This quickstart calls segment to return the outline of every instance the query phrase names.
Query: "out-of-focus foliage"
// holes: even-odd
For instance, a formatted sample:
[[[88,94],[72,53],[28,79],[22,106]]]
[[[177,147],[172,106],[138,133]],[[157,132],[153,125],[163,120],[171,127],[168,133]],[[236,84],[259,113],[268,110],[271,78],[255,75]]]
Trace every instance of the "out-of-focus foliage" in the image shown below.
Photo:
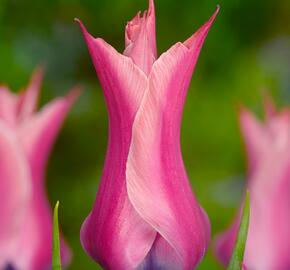
[[[229,224],[240,201],[243,189],[246,168],[242,141],[240,136],[237,115],[238,104],[242,103],[259,112],[261,108],[261,99],[264,91],[269,91],[277,102],[284,105],[290,102],[290,0],[221,0],[217,2],[210,0],[199,1],[187,0],[156,0],[158,49],[160,53],[178,40],[184,40],[205,21],[209,18],[218,3],[221,7],[221,11],[207,39],[194,74],[185,109],[182,131],[182,142],[184,158],[187,170],[198,199],[210,216],[213,235]],[[74,256],[70,269],[99,269],[82,250],[79,239],[79,231],[81,224],[92,206],[100,177],[105,154],[107,135],[107,116],[103,96],[79,28],[73,21],[74,17],[81,18],[91,33],[104,38],[121,51],[123,47],[125,22],[131,18],[140,9],[144,10],[147,5],[145,0],[0,0],[0,82],[7,83],[16,91],[27,83],[31,71],[40,63],[46,66],[47,74],[44,84],[41,104],[55,96],[63,94],[74,84],[81,83],[85,90],[69,117],[57,142],[48,167],[47,179],[49,195],[52,202],[60,199],[62,203],[62,214],[60,218],[62,229],[73,250]],[[210,249],[207,256],[198,269],[222,269],[213,257]]]

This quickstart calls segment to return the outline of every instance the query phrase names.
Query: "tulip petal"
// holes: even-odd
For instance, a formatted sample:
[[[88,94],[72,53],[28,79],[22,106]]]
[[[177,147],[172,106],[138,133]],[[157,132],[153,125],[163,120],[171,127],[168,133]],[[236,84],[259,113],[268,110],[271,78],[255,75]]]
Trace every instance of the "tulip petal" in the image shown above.
[[[109,113],[116,114],[116,113],[110,110],[120,110],[122,106],[128,107],[129,111],[131,107],[136,109],[140,103],[147,85],[147,77],[141,69],[133,63],[132,59],[119,53],[110,45],[100,38],[95,38],[90,35],[80,20],[75,19],[80,25],[90,53],[95,68],[101,83],[107,103],[116,103],[110,105]]]
[[[18,269],[27,269],[36,270],[43,269],[44,266],[48,267],[51,266],[51,250],[46,248],[51,244],[52,227],[50,206],[47,200],[43,184],[45,166],[54,141],[67,113],[79,94],[79,88],[71,91],[67,97],[57,99],[44,107],[40,112],[25,119],[19,127],[19,135],[26,154],[28,158],[32,174],[33,188],[33,192],[32,196],[28,202],[29,206],[26,214],[26,218],[22,225],[18,244],[17,245],[18,250],[16,259],[14,260]],[[63,244],[62,251],[65,265],[70,256],[68,248]],[[25,248],[29,241],[29,249]]]
[[[236,238],[239,226],[239,218],[237,218],[232,226],[226,231],[217,236],[215,240],[215,246],[214,253],[215,255],[222,264],[226,266],[229,262],[231,258],[232,252],[234,248]]]
[[[180,42],[153,64],[152,68],[149,73],[149,65],[145,69],[148,59],[135,59],[133,56],[136,49],[136,58],[142,50],[147,50],[149,42],[143,46],[141,40],[145,37],[144,18],[153,18],[153,1],[150,1],[149,17],[136,16],[131,23],[136,29],[127,27],[126,45],[129,49],[132,40],[132,52],[128,49],[125,56],[120,54],[102,39],[92,37],[79,21],[103,89],[109,111],[109,141],[105,166],[94,207],[82,227],[81,234],[82,244],[87,252],[106,269],[136,269],[136,267],[146,267],[148,257],[154,257],[157,253],[159,258],[164,258],[166,251],[171,251],[170,256],[178,267],[185,265],[184,269],[188,269],[197,262],[205,251],[208,239],[208,221],[194,199],[189,183],[186,178],[185,185],[190,194],[187,205],[191,204],[190,209],[197,218],[196,225],[189,227],[206,227],[205,231],[195,231],[194,235],[198,238],[197,234],[201,235],[202,240],[198,241],[195,247],[198,251],[192,253],[192,242],[190,246],[187,262],[181,261],[179,251],[165,238],[159,232],[152,224],[145,219],[136,206],[132,207],[132,199],[128,197],[128,180],[125,175],[126,165],[131,139],[132,126],[136,113],[138,114],[146,96],[155,91],[158,95],[159,87],[167,89],[166,84],[176,86],[180,83],[182,88],[187,88],[203,39],[200,37],[207,34],[208,28],[204,28],[196,38],[200,41],[188,47]],[[168,82],[161,81],[162,86],[158,85],[158,76],[163,77],[162,70],[168,73],[168,78],[184,74],[185,83],[181,77],[180,82]],[[168,62],[172,62],[174,67],[167,67]],[[183,103],[185,95],[178,100]],[[174,93],[169,93],[167,97],[174,96]],[[167,265],[162,260],[159,265]],[[154,32],[154,45],[150,49],[155,46],[155,29]],[[127,178],[128,172],[129,160],[128,158],[127,169]],[[147,52],[140,55],[147,57]],[[189,258],[193,255],[197,255],[193,259]],[[179,119],[180,115],[172,118]],[[172,68],[174,74],[170,74]],[[156,111],[161,109],[157,106]],[[137,64],[139,60],[142,64]],[[186,174],[182,171],[182,176]],[[148,79],[146,75],[150,74]]]
[[[144,94],[145,90],[148,86],[147,78],[142,70],[134,64],[131,58],[124,56],[116,51],[113,47],[101,39],[92,37],[86,30],[83,24],[78,20],[85,39],[97,73],[100,80],[108,107],[108,111],[110,120],[110,130],[115,129],[115,125],[122,120],[121,126],[116,130],[125,129],[128,134],[132,133],[129,128],[132,124],[133,119],[139,105]],[[110,137],[114,133],[110,132]]]
[[[11,126],[11,127],[15,125],[16,121],[16,111],[17,97],[14,93],[10,92],[8,88],[4,86],[0,86],[0,119],[1,119],[6,122],[7,125]]]
[[[243,134],[248,148],[250,177],[247,185],[251,195],[251,209],[249,230],[244,262],[248,269],[261,269],[265,270],[280,269],[289,269],[290,265],[290,257],[289,259],[290,248],[289,242],[290,236],[290,210],[289,212],[290,198],[289,194],[290,186],[289,176],[290,174],[290,162],[289,158],[290,144],[290,114],[288,108],[280,113],[274,111],[274,107],[271,104],[271,108],[267,108],[265,124],[259,123],[251,113],[244,109],[241,114],[241,122]],[[218,239],[216,249],[219,258],[224,263],[228,262],[233,246],[232,244],[237,234],[236,225],[239,221],[238,217],[233,226]]]
[[[3,269],[6,264],[10,263],[9,259],[15,254],[15,244],[19,235],[18,234],[24,215],[31,190],[29,168],[24,152],[23,152],[18,140],[14,133],[1,120],[0,123],[0,176],[0,196],[3,203],[0,204],[0,215],[1,219],[0,236],[0,269]]]
[[[272,97],[266,94],[265,93],[264,100],[264,109],[266,122],[270,120],[272,117],[276,115],[276,107],[272,98]]]
[[[290,222],[290,214],[289,209],[290,201],[289,192],[290,184],[289,185],[290,165],[288,161],[288,170],[282,179],[276,174],[276,170],[268,164],[258,169],[263,173],[254,174],[249,185],[252,194],[250,221],[248,237],[246,247],[244,263],[250,269],[263,269],[267,270],[278,269],[288,269],[290,264],[289,256],[290,248],[289,244],[290,234],[289,230]],[[219,261],[226,266],[229,262],[231,257],[238,231],[238,225],[241,217],[237,217],[232,225],[229,229],[218,236],[215,242],[215,254]],[[272,179],[276,181],[268,181]],[[281,168],[284,173],[286,172]],[[270,163],[273,165],[273,161]]]
[[[156,233],[148,224],[141,219],[132,206],[127,197],[126,192],[119,182],[121,178],[116,181],[117,188],[121,186],[122,189],[119,193],[115,188],[109,191],[103,190],[99,190],[94,208],[83,224],[81,232],[81,241],[83,246],[90,256],[103,266],[106,269],[115,269],[126,270],[135,269],[143,261],[150,249],[155,239]],[[101,186],[105,182],[102,179]]]
[[[287,148],[289,149],[290,122],[290,109],[287,108],[278,114],[274,115],[266,121],[265,125],[267,130],[267,134],[265,134],[266,139],[267,138],[268,142],[272,142],[273,147],[280,150],[282,153],[286,147]]]
[[[49,104],[39,113],[35,113],[43,73],[42,69],[38,69],[34,74],[27,89],[18,96],[12,93],[5,87],[0,87],[0,167],[0,196],[5,202],[0,208],[1,225],[0,236],[0,268],[26,269],[35,270],[51,268],[51,249],[47,248],[51,243],[51,216],[49,203],[46,198],[45,189],[43,181],[46,162],[54,141],[62,123],[69,109],[78,95],[78,90],[73,91],[65,98],[55,100]],[[70,257],[70,252],[62,239],[62,257],[66,265]],[[3,242],[6,247],[1,247]]]
[[[197,53],[195,54],[199,54],[205,39],[214,21],[220,10],[220,8],[221,7],[217,6],[216,10],[209,20],[201,27],[189,38],[184,42],[183,43],[185,46],[191,50],[193,50]]]
[[[53,101],[47,105],[38,113],[30,117],[23,121],[19,127],[19,132],[22,143],[25,150],[29,158],[30,163],[32,167],[33,177],[37,181],[43,177],[44,168],[48,159],[51,149],[61,126],[65,118],[71,107],[79,95],[79,88],[75,88],[64,98],[59,98]]]
[[[160,234],[157,234],[156,238],[151,248],[143,262],[141,263],[137,269],[138,270],[142,270],[163,269],[167,269],[174,270],[178,270],[182,269],[180,265],[180,259],[176,252]]]
[[[148,11],[149,12],[145,11],[143,16],[141,16],[140,12],[129,22],[127,24],[125,32],[126,48],[124,54],[132,59],[136,65],[144,71],[147,75],[149,74],[153,64],[157,58],[156,38],[155,21],[155,9],[153,0],[149,0],[149,6]]]
[[[202,43],[214,18],[214,17],[199,30],[192,40],[186,44],[178,43],[172,47],[155,62],[149,77],[149,87],[145,94],[134,121],[131,146],[128,158],[126,175],[128,195],[132,204],[141,217],[154,228],[167,244],[161,243],[159,247],[171,253],[166,257],[155,256],[155,266],[161,265],[171,269],[190,269],[197,264],[206,251],[209,235],[209,225],[205,227],[208,222],[194,196],[184,168],[180,146],[180,126],[184,102],[194,67],[200,51]],[[159,254],[166,253],[160,249]],[[175,258],[173,266],[171,258]]]
[[[241,128],[245,143],[247,155],[249,161],[248,163],[249,169],[248,167],[249,175],[255,170],[255,169],[257,165],[259,155],[261,154],[266,144],[266,142],[264,134],[264,128],[261,124],[254,116],[251,112],[244,108],[241,108],[240,114],[240,118]]]
[[[133,63],[132,59],[119,53],[102,39],[95,39],[87,32],[83,25],[79,22],[81,27],[103,89],[108,108],[109,118],[109,138],[107,154],[102,177],[99,189],[93,210],[87,218],[82,227],[81,234],[81,241],[84,248],[92,258],[98,262],[106,269],[115,269],[126,270],[135,269],[145,257],[149,251],[155,239],[156,233],[148,224],[141,219],[132,206],[127,196],[125,174],[126,164],[131,138],[132,123],[144,93],[148,86],[148,80],[142,70]]]
[[[37,68],[39,69],[36,69],[32,76],[31,80],[26,90],[20,94],[18,102],[18,120],[23,120],[27,117],[31,115],[36,109],[37,107],[37,103],[39,95],[40,89],[44,74],[44,72],[42,68]]]

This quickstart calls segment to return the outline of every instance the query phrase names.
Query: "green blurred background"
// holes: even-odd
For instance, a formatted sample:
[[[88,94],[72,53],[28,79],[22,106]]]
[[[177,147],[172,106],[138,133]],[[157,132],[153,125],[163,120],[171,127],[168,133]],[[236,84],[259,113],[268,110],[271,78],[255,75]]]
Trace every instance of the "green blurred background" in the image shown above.
[[[175,42],[186,39],[213,13],[218,3],[221,7],[221,11],[208,36],[193,77],[185,108],[182,132],[182,141],[184,160],[197,197],[208,213],[211,220],[213,236],[229,224],[242,196],[246,167],[246,161],[239,129],[237,114],[238,105],[242,103],[261,115],[262,109],[262,96],[264,91],[270,92],[280,106],[290,102],[290,0],[208,0],[156,0],[158,51],[162,52]],[[124,45],[124,28],[126,21],[133,17],[138,10],[143,10],[148,6],[145,0],[0,0],[0,82],[8,83],[15,92],[25,86],[33,69],[40,64],[44,64],[47,70],[42,93],[41,104],[56,96],[63,95],[68,89],[76,84],[82,84],[85,91],[71,112],[62,130],[51,157],[47,172],[47,184],[51,204],[61,199],[60,218],[64,234],[74,253],[73,261],[69,269],[74,270],[100,269],[82,250],[79,239],[79,232],[81,224],[91,209],[98,186],[105,154],[107,137],[107,115],[102,93],[78,25],[73,22],[74,17],[81,18],[93,35],[102,37],[122,52]],[[197,269],[222,269],[214,258],[210,249],[207,256]]]

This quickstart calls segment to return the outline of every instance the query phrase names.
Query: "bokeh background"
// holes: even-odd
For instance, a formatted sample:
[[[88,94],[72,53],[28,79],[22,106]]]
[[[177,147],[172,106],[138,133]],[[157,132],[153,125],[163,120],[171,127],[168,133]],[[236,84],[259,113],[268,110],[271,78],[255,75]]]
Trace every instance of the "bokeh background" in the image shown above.
[[[208,213],[211,220],[213,236],[229,224],[241,200],[246,172],[246,160],[237,115],[239,104],[244,104],[260,115],[262,111],[262,95],[267,90],[280,106],[289,104],[290,98],[290,0],[278,0],[195,0],[156,0],[158,51],[162,52],[175,42],[186,39],[212,14],[217,4],[221,5],[221,11],[208,36],[194,74],[185,107],[182,134],[183,153],[189,177],[198,199]],[[107,139],[107,115],[102,93],[78,25],[73,22],[74,17],[81,18],[93,35],[103,37],[120,51],[124,49],[124,25],[139,10],[144,10],[147,6],[147,0],[0,0],[0,82],[9,84],[13,90],[17,91],[26,85],[33,69],[40,64],[47,66],[40,105],[52,98],[64,94],[68,89],[76,84],[83,84],[84,92],[67,119],[52,154],[47,171],[47,183],[49,198],[53,205],[57,199],[61,200],[60,219],[64,234],[74,253],[73,261],[69,269],[74,270],[100,269],[82,250],[79,239],[79,232],[81,224],[92,207],[103,165]],[[222,269],[214,258],[210,249],[207,256],[198,269]]]

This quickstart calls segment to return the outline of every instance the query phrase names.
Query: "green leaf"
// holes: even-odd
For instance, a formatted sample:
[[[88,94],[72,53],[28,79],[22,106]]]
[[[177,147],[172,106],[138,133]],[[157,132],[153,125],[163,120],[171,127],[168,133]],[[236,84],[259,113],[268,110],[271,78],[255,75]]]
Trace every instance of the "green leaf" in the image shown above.
[[[238,234],[237,237],[234,250],[228,267],[227,270],[242,270],[242,266],[245,248],[246,243],[247,239],[249,223],[250,215],[250,203],[249,192],[246,193],[246,194],[243,212]]]
[[[54,209],[53,220],[53,234],[52,253],[52,270],[61,270],[61,263],[60,248],[59,231],[58,212],[59,202],[57,202]]]

